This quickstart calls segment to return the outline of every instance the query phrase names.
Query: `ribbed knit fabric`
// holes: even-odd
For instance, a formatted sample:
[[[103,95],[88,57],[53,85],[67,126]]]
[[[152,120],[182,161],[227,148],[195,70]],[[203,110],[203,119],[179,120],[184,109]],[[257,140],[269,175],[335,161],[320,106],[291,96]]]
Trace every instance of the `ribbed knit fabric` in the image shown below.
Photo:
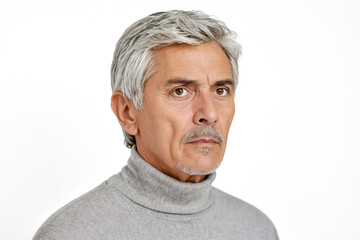
[[[215,174],[208,175],[205,180],[199,183],[187,183],[181,182],[158,171],[143,160],[133,147],[128,163],[119,174],[113,176],[93,190],[66,205],[51,216],[36,233],[33,240],[48,239],[46,240],[87,239],[105,239],[109,240],[124,239],[208,239],[274,240],[278,239],[276,231],[270,220],[260,211],[254,207],[211,186],[215,178]]]
[[[199,183],[191,183],[181,182],[160,172],[151,166],[140,157],[134,148],[132,150],[132,156],[128,162],[128,165],[122,169],[121,174],[113,176],[108,182],[110,186],[118,189],[131,200],[147,208],[160,212],[178,214],[187,214],[196,213],[204,210],[210,206],[213,202],[213,198],[211,190],[211,184],[215,178],[215,174],[210,175],[203,181]]]

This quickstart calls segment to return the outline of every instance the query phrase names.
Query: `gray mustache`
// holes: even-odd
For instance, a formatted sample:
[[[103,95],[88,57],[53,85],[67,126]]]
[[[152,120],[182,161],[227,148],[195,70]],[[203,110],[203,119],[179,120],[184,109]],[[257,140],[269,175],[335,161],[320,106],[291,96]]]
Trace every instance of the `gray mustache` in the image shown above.
[[[223,137],[219,131],[215,129],[216,128],[212,126],[208,126],[206,127],[198,128],[190,132],[186,133],[182,140],[183,143],[188,143],[200,137],[211,137],[216,139],[221,143],[225,142],[224,141]]]

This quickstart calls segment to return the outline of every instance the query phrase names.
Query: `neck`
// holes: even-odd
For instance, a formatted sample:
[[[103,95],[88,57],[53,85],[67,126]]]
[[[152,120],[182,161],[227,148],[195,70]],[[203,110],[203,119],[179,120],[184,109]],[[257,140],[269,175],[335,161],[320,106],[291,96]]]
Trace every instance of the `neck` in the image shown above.
[[[182,214],[188,214],[202,211],[209,207],[213,202],[213,198],[211,188],[211,184],[215,178],[215,173],[203,177],[203,181],[196,183],[183,182],[166,175],[150,165],[140,157],[134,147],[131,152],[132,152],[127,165],[122,170],[120,174],[115,176],[109,180],[109,184],[117,188],[130,199],[135,202],[150,209],[162,212]]]
[[[189,176],[185,179],[181,180],[180,181],[192,183],[197,183],[202,182],[205,178],[205,176],[203,175],[187,175]]]

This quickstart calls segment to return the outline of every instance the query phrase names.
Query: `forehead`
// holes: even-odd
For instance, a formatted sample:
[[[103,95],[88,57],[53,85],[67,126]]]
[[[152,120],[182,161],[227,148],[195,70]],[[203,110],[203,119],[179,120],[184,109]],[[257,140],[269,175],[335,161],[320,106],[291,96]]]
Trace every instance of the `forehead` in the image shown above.
[[[153,51],[153,58],[156,68],[155,77],[160,78],[165,81],[172,78],[181,78],[200,81],[201,80],[207,80],[214,81],[226,79],[232,79],[232,71],[230,61],[220,46],[216,42],[203,43],[205,44],[196,45],[180,44],[167,46]]]

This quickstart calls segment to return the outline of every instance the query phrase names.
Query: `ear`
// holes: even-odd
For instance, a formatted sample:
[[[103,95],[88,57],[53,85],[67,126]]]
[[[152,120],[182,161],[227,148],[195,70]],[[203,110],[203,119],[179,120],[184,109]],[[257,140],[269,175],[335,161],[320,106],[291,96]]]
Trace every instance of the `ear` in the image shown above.
[[[120,92],[118,92],[120,91],[114,92],[111,98],[111,107],[119,122],[123,130],[127,132],[128,134],[132,135],[136,135],[138,129],[136,123],[135,112],[136,110],[132,102],[125,96]]]

